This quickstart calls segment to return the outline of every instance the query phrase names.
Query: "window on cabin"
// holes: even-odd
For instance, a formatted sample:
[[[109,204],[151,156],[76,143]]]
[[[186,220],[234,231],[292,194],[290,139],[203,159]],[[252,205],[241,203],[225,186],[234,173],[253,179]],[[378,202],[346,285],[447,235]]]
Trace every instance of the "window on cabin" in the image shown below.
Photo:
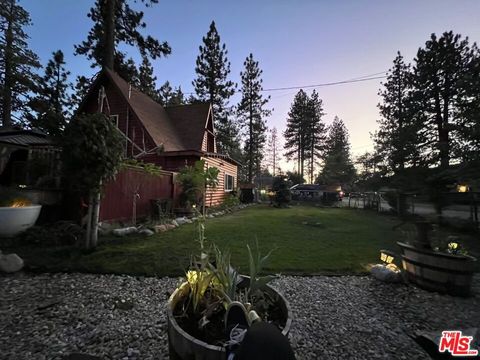
[[[235,177],[227,174],[225,174],[224,190],[227,191],[233,191],[234,189],[234,187]]]
[[[119,124],[119,115],[110,115],[110,119],[118,128]]]
[[[214,141],[214,136],[212,134],[208,133],[207,136],[207,152],[215,152]]]

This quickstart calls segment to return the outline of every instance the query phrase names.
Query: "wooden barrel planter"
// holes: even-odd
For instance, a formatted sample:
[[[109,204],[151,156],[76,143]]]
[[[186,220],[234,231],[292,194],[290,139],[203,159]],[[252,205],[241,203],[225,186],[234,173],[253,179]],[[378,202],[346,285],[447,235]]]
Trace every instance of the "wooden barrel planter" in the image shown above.
[[[169,345],[169,355],[171,360],[226,360],[226,352],[224,347],[209,344],[193,337],[181,328],[177,322],[173,314],[173,310],[183,294],[179,286],[171,296],[167,304],[168,341]],[[288,303],[282,295],[271,287],[267,286],[265,291],[270,295],[278,298],[279,305],[287,320],[282,332],[283,336],[288,336],[291,326],[292,321],[290,308]]]
[[[455,255],[446,253],[436,252],[428,249],[418,248],[408,244],[397,242],[402,251],[402,263],[408,279],[412,282],[427,290],[459,296],[468,296],[471,292],[471,284],[476,262],[476,258],[466,255]]]

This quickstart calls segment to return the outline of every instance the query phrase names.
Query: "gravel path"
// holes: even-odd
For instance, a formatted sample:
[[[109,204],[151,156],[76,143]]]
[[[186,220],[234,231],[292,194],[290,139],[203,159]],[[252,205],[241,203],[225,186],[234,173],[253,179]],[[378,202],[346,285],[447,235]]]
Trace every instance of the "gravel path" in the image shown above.
[[[65,274],[18,274],[11,276],[0,276],[0,359],[61,359],[67,354],[78,352],[99,356],[105,359],[168,359],[166,327],[165,301],[177,284],[178,279],[164,278],[160,279],[105,275]],[[286,295],[294,314],[294,321],[290,338],[298,359],[381,359],[428,359],[428,355],[408,336],[418,330],[440,330],[472,327],[480,325],[480,276],[475,279],[476,297],[465,299],[429,293],[411,286],[383,284],[369,277],[319,277],[282,277],[273,284]]]

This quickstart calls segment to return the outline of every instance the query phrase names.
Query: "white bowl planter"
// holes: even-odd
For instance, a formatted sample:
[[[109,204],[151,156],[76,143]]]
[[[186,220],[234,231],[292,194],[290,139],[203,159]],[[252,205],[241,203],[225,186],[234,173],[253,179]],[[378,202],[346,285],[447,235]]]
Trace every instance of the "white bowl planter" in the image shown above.
[[[0,237],[11,237],[16,235],[29,228],[34,225],[40,213],[42,205],[31,205],[33,206],[15,207],[0,207]]]

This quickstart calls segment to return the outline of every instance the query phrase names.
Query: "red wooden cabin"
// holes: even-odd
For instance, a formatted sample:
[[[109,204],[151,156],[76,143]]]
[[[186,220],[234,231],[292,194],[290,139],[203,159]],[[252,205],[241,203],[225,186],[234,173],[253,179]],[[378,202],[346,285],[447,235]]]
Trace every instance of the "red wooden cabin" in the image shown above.
[[[124,148],[126,157],[156,164],[166,171],[177,171],[186,165],[193,165],[195,161],[203,159],[208,167],[216,166],[220,171],[219,178],[219,184],[216,189],[208,189],[207,196],[207,205],[212,206],[220,204],[225,196],[237,187],[237,170],[239,163],[228,156],[217,152],[212,108],[210,104],[204,103],[164,107],[145,94],[136,89],[115,73],[109,70],[104,70],[98,74],[80,108],[79,113],[92,113],[101,112],[108,116],[118,127],[124,136],[125,142]]]

